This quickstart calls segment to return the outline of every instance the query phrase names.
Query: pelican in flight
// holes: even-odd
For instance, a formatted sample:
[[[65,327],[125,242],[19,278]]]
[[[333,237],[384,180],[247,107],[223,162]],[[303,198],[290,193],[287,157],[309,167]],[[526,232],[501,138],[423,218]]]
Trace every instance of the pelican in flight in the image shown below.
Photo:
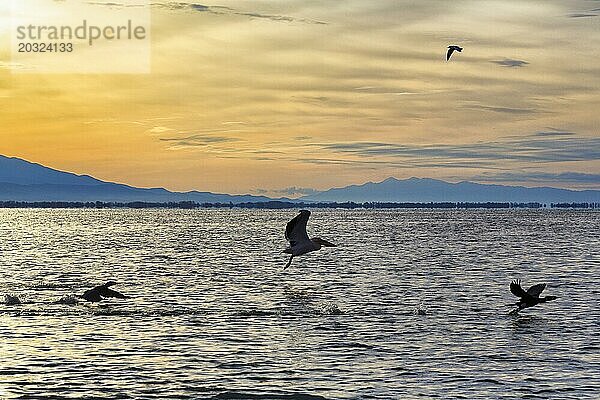
[[[97,286],[87,291],[80,297],[90,302],[98,302],[105,298],[115,297],[114,298],[126,299],[127,297],[121,293],[117,291],[110,289],[109,287],[114,285],[117,283],[113,281],[109,281],[103,285]]]
[[[463,48],[455,45],[452,45],[448,46],[447,56],[446,57],[447,61],[449,60],[454,51],[462,52]]]
[[[525,308],[532,307],[538,304],[557,299],[557,296],[552,296],[540,297],[540,295],[546,287],[545,283],[533,285],[526,291],[522,288],[520,280],[516,280],[510,283],[510,291],[516,296],[520,298],[520,299],[516,304],[519,308],[512,311],[511,314],[516,313],[521,310]]]
[[[337,246],[321,238],[309,238],[306,229],[307,223],[311,213],[307,210],[301,210],[299,214],[286,224],[285,238],[290,242],[289,247],[284,250],[284,253],[291,254],[290,258],[283,270],[287,269],[291,264],[294,256],[299,256],[314,251],[320,250],[322,246],[331,247]]]

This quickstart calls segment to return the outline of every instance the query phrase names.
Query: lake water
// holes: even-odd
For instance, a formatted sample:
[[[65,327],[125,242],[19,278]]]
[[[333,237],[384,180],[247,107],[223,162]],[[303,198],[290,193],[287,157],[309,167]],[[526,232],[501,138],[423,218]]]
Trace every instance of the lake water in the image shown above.
[[[600,399],[600,211],[550,210],[403,210],[397,211],[313,210],[308,231],[340,245],[297,258],[286,272],[284,224],[297,213],[293,210],[14,210],[0,210],[0,293],[18,296],[22,305],[0,304],[0,398],[47,399],[78,398],[119,399],[401,399],[423,398],[508,399]],[[510,304],[518,300],[509,291],[510,280],[521,277],[525,286],[546,281],[546,293],[560,298],[509,317]],[[119,283],[114,288],[132,297],[127,300],[112,299],[98,304],[55,304],[59,300],[112,279]]]

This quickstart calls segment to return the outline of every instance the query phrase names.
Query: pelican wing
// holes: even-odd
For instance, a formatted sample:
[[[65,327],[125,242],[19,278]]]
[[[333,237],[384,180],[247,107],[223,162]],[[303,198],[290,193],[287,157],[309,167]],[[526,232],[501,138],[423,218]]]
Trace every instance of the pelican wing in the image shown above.
[[[516,280],[510,283],[510,291],[516,296],[520,298],[529,297],[530,295],[522,288],[519,280]]]
[[[286,226],[285,238],[290,242],[290,246],[294,246],[298,243],[308,241],[310,240],[307,234],[306,229],[307,223],[310,216],[310,211],[306,210],[302,210],[299,215],[298,215],[288,222]]]
[[[112,297],[117,298],[124,299],[127,297],[126,296],[119,292],[108,288],[106,287],[104,287],[100,294],[101,294],[102,297],[107,297],[105,298]]]
[[[543,291],[547,285],[544,283],[540,284],[537,284],[532,286],[527,290],[527,294],[534,297],[539,297],[539,296]]]
[[[450,47],[447,52],[447,58],[446,56],[447,61],[449,60],[451,56],[454,51],[454,48]]]

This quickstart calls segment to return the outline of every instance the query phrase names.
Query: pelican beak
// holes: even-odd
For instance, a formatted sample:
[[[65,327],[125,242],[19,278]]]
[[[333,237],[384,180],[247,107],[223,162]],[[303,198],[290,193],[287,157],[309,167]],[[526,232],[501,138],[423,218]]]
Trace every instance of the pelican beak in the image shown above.
[[[327,247],[337,247],[336,245],[327,241],[323,239],[321,239],[321,244]]]

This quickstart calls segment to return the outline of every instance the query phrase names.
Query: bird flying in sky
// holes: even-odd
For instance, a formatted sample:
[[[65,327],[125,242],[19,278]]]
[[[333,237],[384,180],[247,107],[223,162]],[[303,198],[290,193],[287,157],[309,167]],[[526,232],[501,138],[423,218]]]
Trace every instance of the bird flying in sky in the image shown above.
[[[449,46],[448,47],[448,52],[447,50],[446,60],[448,61],[453,53],[455,51],[462,52],[463,48],[456,45],[451,45]]]

